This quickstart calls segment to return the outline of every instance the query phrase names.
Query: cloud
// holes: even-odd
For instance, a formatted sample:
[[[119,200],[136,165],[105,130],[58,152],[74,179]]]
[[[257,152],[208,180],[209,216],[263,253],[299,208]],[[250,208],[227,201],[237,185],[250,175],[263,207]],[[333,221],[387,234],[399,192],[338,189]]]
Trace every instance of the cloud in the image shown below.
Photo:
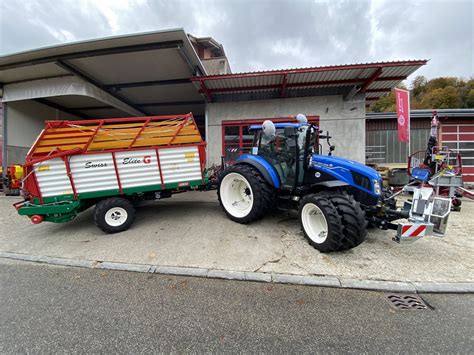
[[[12,0],[0,2],[0,54],[74,41],[107,36],[171,28],[184,27],[187,32],[199,36],[211,36],[223,44],[234,72],[389,60],[412,59],[432,59],[426,67],[417,72],[432,77],[447,75],[469,77],[474,74],[473,0],[442,1],[410,0],[338,1],[283,0],[193,0],[79,0]]]

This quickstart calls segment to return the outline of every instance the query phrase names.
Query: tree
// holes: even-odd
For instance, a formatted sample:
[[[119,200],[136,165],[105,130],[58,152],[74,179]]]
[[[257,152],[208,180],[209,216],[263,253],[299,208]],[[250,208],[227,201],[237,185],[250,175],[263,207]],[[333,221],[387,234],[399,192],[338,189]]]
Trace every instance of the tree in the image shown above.
[[[438,89],[443,89],[449,86],[455,87],[459,86],[460,80],[460,79],[453,77],[440,77],[438,78],[432,79],[428,82],[427,83],[427,91],[432,91]]]
[[[396,105],[394,92],[392,90],[389,95],[382,97],[373,104],[371,108],[371,111],[376,112],[392,112],[396,110]]]
[[[410,86],[410,103],[412,109],[432,109],[455,108],[474,108],[474,78],[471,77],[467,82],[463,78],[449,77],[441,77],[428,80],[423,76],[419,75],[413,80]],[[381,98],[371,106],[370,110],[374,112],[392,112],[396,110],[395,101],[395,96],[392,91],[389,95]],[[400,85],[401,88],[405,88],[405,85]]]
[[[474,89],[471,89],[467,95],[466,96],[466,103],[468,108],[473,108],[474,106]]]
[[[412,83],[411,88],[411,93],[416,97],[420,96],[420,95],[426,91],[426,86],[428,81],[427,81],[426,77],[420,75],[416,77],[415,78]]]
[[[461,98],[455,88],[451,86],[448,86],[444,88],[438,88],[426,94],[423,98],[421,103],[422,107],[427,108],[439,109],[454,108],[458,108],[461,106],[462,102]]]

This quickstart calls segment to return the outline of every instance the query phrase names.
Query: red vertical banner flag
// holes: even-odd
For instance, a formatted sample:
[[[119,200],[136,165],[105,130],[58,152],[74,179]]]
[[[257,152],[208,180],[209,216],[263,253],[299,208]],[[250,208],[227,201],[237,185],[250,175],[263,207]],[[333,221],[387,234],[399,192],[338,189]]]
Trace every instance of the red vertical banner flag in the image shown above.
[[[410,138],[410,114],[409,95],[409,91],[396,88],[395,90],[396,102],[396,108],[398,128],[398,138],[399,142],[409,142]]]

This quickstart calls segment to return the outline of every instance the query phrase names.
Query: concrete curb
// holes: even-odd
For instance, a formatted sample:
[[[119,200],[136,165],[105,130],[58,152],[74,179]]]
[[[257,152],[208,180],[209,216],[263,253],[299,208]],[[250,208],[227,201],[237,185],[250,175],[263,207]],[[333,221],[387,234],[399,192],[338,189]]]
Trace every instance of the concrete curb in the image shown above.
[[[330,276],[296,275],[289,274],[254,272],[209,269],[205,268],[181,267],[163,266],[148,264],[141,264],[69,259],[54,257],[33,255],[0,251],[0,258],[33,262],[62,266],[112,270],[182,276],[202,277],[233,280],[302,285],[356,289],[411,293],[474,293],[474,282],[459,282],[451,283],[429,282],[404,282],[380,280],[365,280],[342,278]]]

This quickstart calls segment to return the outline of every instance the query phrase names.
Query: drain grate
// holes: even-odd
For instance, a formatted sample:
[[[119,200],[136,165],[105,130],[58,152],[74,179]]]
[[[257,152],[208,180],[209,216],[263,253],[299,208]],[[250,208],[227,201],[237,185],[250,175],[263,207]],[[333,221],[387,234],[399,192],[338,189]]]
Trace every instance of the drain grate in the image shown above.
[[[422,298],[415,294],[408,294],[390,293],[385,295],[386,299],[393,308],[397,310],[429,310],[432,308],[428,304],[424,302]]]

